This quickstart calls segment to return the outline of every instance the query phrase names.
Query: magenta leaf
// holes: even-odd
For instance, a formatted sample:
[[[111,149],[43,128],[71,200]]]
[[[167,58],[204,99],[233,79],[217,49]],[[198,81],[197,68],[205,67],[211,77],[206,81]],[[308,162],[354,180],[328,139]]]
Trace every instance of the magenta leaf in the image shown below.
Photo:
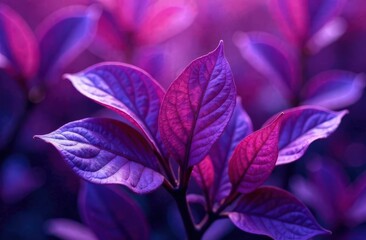
[[[148,74],[144,71],[130,65],[115,63],[104,63],[95,65],[77,74],[68,74],[64,76],[70,80],[78,91],[87,97],[106,107],[115,111],[121,115],[130,122],[145,135],[158,150],[161,141],[158,131],[158,116],[161,103],[164,95],[164,91],[156,81]]]
[[[303,95],[304,100],[304,104],[317,105],[332,109],[346,107],[354,103],[359,100],[362,95],[365,84],[365,80],[363,75],[357,74],[351,72],[336,70],[324,72],[319,74],[309,81]]]
[[[192,175],[193,179],[196,181],[200,188],[204,191],[206,197],[207,199],[210,195],[211,188],[214,181],[214,176],[215,178],[214,172],[214,168],[212,164],[212,162],[209,156],[207,156],[198,164],[193,168]]]
[[[212,199],[218,203],[230,193],[231,188],[231,184],[229,179],[228,170],[228,163],[235,148],[239,143],[245,137],[253,131],[251,121],[249,117],[245,111],[242,107],[240,98],[237,98],[236,106],[230,121],[219,139],[214,145],[210,151],[209,156],[214,168],[214,183],[212,187]],[[204,175],[209,172],[203,172]],[[199,167],[202,162],[198,165]]]
[[[38,137],[47,142],[53,144],[67,162],[78,175],[88,181],[101,184],[121,184],[126,186],[136,193],[145,193],[150,192],[159,187],[163,181],[163,176],[159,173],[158,162],[148,142],[133,128],[121,122],[115,120],[98,118],[90,118],[69,123],[63,126],[59,129],[49,134]]]
[[[183,168],[197,164],[207,155],[212,146],[221,135],[230,119],[235,106],[236,91],[230,67],[224,55],[222,41],[219,46],[212,52],[204,56],[193,61],[173,83],[169,88],[163,101],[159,117],[159,128],[163,142],[171,155]]]
[[[148,239],[149,231],[147,220],[139,206],[120,189],[112,185],[98,185],[86,183],[82,189],[79,196],[79,207],[81,212],[82,218],[85,222],[95,233],[99,239],[108,239],[112,240],[129,239],[144,240]]]
[[[316,107],[307,106],[303,106],[290,109],[285,111],[285,115],[282,119],[279,141],[279,154],[277,162],[277,165],[289,163],[299,159],[305,152],[310,144],[315,140],[328,137],[333,132],[337,129],[344,115],[348,113],[345,111],[335,112]]]
[[[33,33],[25,21],[14,11],[5,5],[1,4],[0,7],[0,69],[4,69],[12,75],[13,75],[27,79],[33,77],[38,67],[39,55],[37,42]]]
[[[239,201],[233,210],[229,213],[229,217],[234,224],[239,228],[244,231],[256,234],[266,235],[274,239],[282,240],[289,239],[308,239],[321,234],[327,234],[329,232],[321,227],[316,221],[309,210],[302,203],[289,193],[283,190],[273,187],[261,187],[251,193],[243,196]]]
[[[85,50],[91,42],[95,34],[97,21],[99,17],[99,10],[94,5],[88,8],[82,7],[77,7],[73,6],[62,9],[56,12],[50,16],[42,23],[37,32],[38,34],[41,59],[39,73],[39,78],[42,80],[52,80],[55,75],[59,74],[62,68],[63,68],[78,56],[81,52]]]
[[[281,115],[270,124],[259,130],[249,135],[242,140],[235,149],[233,154],[229,162],[229,177],[232,184],[232,192],[248,193],[254,190],[262,184],[270,175],[275,166],[278,155],[278,141],[280,125],[282,115]]]
[[[273,81],[276,86],[285,94],[290,95],[298,83],[295,80],[296,68],[295,70],[296,62],[295,57],[290,54],[291,51],[279,40],[270,34],[259,32],[253,32],[249,33],[238,33],[235,37],[235,42],[243,57],[252,67],[265,76],[268,80]]]
[[[277,20],[282,30],[291,40],[300,45],[304,44],[327,23],[339,14],[341,11],[345,2],[344,0],[323,0],[325,1],[309,0],[294,1],[288,0],[276,0],[271,2],[270,7],[273,11],[275,19]]]

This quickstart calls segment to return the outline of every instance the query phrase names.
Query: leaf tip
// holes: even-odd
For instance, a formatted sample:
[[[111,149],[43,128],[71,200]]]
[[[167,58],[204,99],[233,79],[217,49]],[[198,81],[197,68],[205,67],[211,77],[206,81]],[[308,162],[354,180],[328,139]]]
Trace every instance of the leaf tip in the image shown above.
[[[219,54],[223,54],[224,50],[224,44],[223,40],[220,40],[218,45],[216,49],[215,48],[214,52],[218,52]]]

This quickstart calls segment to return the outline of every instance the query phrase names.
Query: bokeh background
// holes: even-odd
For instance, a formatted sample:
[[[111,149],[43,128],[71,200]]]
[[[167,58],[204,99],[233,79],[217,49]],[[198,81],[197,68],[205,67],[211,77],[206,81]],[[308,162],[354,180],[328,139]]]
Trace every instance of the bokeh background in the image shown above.
[[[84,0],[1,0],[0,11],[0,239],[93,239],[93,232],[82,223],[78,208],[78,197],[81,181],[69,168],[52,147],[34,139],[34,135],[48,133],[70,121],[93,116],[115,116],[81,95],[72,86],[70,82],[62,78],[62,74],[78,72],[93,64],[105,61],[120,61],[135,65],[149,72],[165,89],[192,60],[213,50],[222,38],[224,42],[225,54],[231,66],[242,103],[257,130],[272,115],[285,109],[309,103],[337,110],[348,109],[349,113],[343,120],[339,128],[329,138],[315,142],[301,159],[289,165],[277,167],[268,184],[279,186],[290,191],[308,206],[322,225],[333,232],[332,236],[319,237],[319,239],[364,239],[366,234],[366,97],[364,93],[366,62],[366,3],[361,0],[288,1],[272,0],[102,0],[98,1]],[[142,209],[150,224],[150,239],[184,239],[183,227],[174,203],[163,189],[145,196],[137,196],[121,187]],[[241,232],[226,220],[215,224],[207,235],[206,239],[267,239]],[[321,86],[311,85],[312,78],[317,75]],[[311,99],[316,90],[327,93]],[[295,87],[284,86],[287,80],[295,82]]]

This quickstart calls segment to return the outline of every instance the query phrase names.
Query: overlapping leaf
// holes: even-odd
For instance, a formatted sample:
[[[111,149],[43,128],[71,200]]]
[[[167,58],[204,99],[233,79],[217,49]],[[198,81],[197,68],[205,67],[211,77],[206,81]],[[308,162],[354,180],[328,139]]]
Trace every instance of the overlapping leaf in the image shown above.
[[[294,239],[308,239],[318,235],[328,233],[327,231],[320,227],[310,212],[302,203],[289,193],[277,188],[271,187],[260,187],[255,191],[242,197],[237,204],[233,211],[229,213],[229,217],[234,224],[239,228],[244,231],[256,234],[266,235],[277,240]]]
[[[80,7],[70,7],[62,9],[47,18],[38,29],[39,46],[40,50],[41,58],[39,73],[39,78],[42,80],[51,80],[64,67],[68,64],[78,55],[88,47],[94,36],[96,30],[96,26],[99,15],[99,11],[94,5],[88,8]]]
[[[108,239],[112,240],[129,239],[144,240],[148,239],[148,226],[147,221],[143,213],[136,203],[115,186],[105,185],[98,185],[87,183],[82,189],[79,198],[79,205],[83,219],[86,223],[95,233],[99,239]]]
[[[1,4],[0,7],[0,68],[6,69],[8,71],[13,75],[28,79],[32,77],[37,70],[39,62],[39,55],[37,42],[31,30],[24,20],[14,11],[5,5]]]
[[[230,67],[224,56],[222,42],[216,49],[207,55],[193,61],[172,84],[167,92],[161,107],[159,118],[159,128],[163,142],[169,151],[172,157],[183,167],[192,166],[199,163],[208,153],[212,146],[221,135],[230,119],[235,105],[235,87]]]
[[[265,127],[249,135],[241,141],[235,149],[233,154],[229,162],[229,173],[230,181],[232,184],[232,188],[235,192],[248,193],[254,190],[262,184],[268,178],[275,166],[278,155],[278,141],[280,126],[280,121],[283,116],[281,115],[271,123]]]
[[[343,116],[348,112],[346,111],[335,112],[316,107],[306,106],[294,108],[285,111],[285,115],[281,122],[281,128],[279,140],[279,154],[277,164],[284,164],[292,162],[298,159],[303,155],[310,144],[315,140],[328,137],[333,132],[334,132],[339,125]]]
[[[208,171],[199,171],[198,174],[193,175],[197,181],[201,181],[207,178],[211,179],[211,175],[214,180],[213,184],[205,184],[205,186],[212,186],[210,192],[214,201],[219,202],[230,193],[231,185],[228,173],[228,162],[235,148],[243,138],[252,132],[252,124],[250,118],[242,107],[240,99],[237,98],[236,106],[231,119],[220,138],[214,145],[210,151],[207,161],[210,161],[213,167],[212,172]],[[206,159],[193,168],[195,173],[197,167],[198,168],[205,169]]]
[[[95,65],[77,74],[68,74],[64,76],[70,80],[78,91],[87,97],[115,111],[121,115],[134,125],[138,129],[147,136],[151,143],[155,145],[158,150],[160,147],[155,144],[160,143],[160,139],[158,131],[158,116],[161,103],[164,95],[164,91],[156,81],[152,77],[142,70],[129,65],[117,63],[104,63]]]
[[[346,107],[354,103],[362,96],[363,90],[365,86],[365,80],[362,75],[351,73],[353,72],[341,71],[334,70],[321,73],[310,80],[304,91],[304,104],[317,105],[332,109]]]
[[[158,173],[159,169],[157,160],[148,142],[133,128],[116,120],[106,119],[90,118],[69,123],[54,132],[38,137],[49,143],[53,144],[67,162],[78,175],[87,180],[95,183],[104,184],[121,184],[126,186],[137,193],[144,193],[149,192],[159,187],[163,181],[163,176]]]

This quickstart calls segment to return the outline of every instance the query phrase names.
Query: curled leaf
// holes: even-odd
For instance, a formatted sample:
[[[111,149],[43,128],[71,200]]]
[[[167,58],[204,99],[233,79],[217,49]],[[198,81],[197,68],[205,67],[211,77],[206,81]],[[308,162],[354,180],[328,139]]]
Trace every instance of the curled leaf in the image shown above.
[[[130,65],[117,63],[101,63],[93,66],[77,74],[68,74],[64,76],[70,80],[76,89],[85,96],[110,109],[113,110],[122,116],[143,133],[157,149],[159,149],[160,137],[158,131],[158,116],[162,100],[164,95],[164,91],[156,81],[148,74],[144,71]]]
[[[148,142],[133,128],[121,122],[115,120],[107,119],[90,118],[72,122],[65,125],[51,133],[37,137],[55,146],[65,160],[78,175],[88,181],[101,184],[121,184],[126,186],[136,193],[145,193],[153,191],[161,185],[163,181],[163,176],[159,173],[158,162]]]
[[[301,157],[312,142],[318,139],[325,138],[335,131],[340,124],[341,120],[348,111],[335,112],[316,107],[307,106],[303,106],[290,109],[284,112],[285,114],[281,122],[281,127],[279,139],[279,154],[277,162],[277,165],[293,162]]]

